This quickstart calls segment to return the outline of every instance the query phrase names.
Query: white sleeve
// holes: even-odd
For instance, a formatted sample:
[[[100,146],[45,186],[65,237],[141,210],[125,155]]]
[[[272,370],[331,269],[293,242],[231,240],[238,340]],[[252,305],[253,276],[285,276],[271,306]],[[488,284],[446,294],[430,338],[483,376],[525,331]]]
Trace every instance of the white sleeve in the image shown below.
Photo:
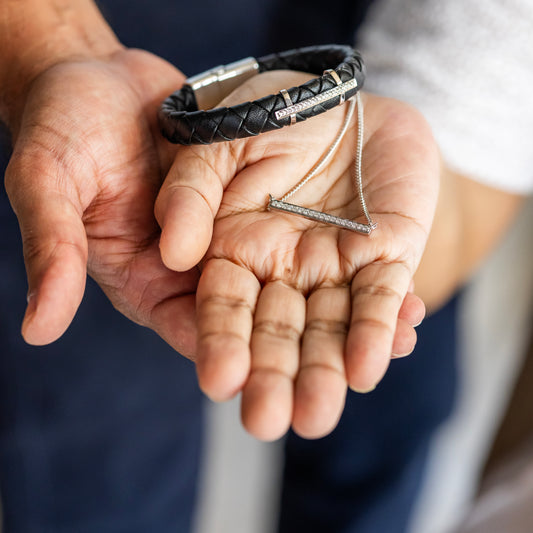
[[[446,163],[453,169],[482,183],[511,192],[525,194],[533,191],[533,1],[525,0],[382,0],[373,7],[361,32],[359,46],[367,67],[366,90],[406,101],[418,108],[431,124]]]

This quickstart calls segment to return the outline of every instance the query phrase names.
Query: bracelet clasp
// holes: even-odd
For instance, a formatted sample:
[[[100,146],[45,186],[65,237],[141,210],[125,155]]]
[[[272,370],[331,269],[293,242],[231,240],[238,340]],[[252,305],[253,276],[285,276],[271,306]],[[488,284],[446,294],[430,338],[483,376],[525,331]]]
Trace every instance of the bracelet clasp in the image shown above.
[[[194,91],[199,111],[213,108],[226,96],[248,79],[259,73],[259,65],[256,59],[252,57],[250,57],[225,65],[221,65],[187,79],[186,82]]]

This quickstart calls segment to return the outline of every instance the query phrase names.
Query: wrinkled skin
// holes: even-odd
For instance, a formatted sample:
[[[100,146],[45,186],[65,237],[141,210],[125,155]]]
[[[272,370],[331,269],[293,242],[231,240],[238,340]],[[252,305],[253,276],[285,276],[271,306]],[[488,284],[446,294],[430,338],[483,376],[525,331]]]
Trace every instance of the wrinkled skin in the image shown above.
[[[392,354],[405,355],[413,349],[416,339],[413,326],[423,318],[423,303],[408,291],[427,237],[437,195],[438,155],[427,126],[416,112],[400,103],[365,94],[366,124],[363,169],[367,200],[379,228],[370,238],[287,215],[265,211],[268,192],[280,197],[314,165],[338,131],[346,108],[340,108],[295,127],[232,143],[177,149],[161,138],[155,119],[158,103],[184,81],[181,73],[157,57],[141,51],[122,50],[107,60],[63,61],[40,74],[30,86],[14,131],[14,151],[6,175],[6,189],[20,223],[29,287],[29,303],[21,330],[27,342],[44,345],[58,338],[69,325],[82,298],[87,271],[97,281],[116,308],[131,319],[154,330],[179,352],[196,360],[200,384],[209,397],[222,401],[242,391],[243,421],[248,430],[261,439],[275,439],[291,425],[304,437],[317,437],[330,432],[339,418],[348,386],[361,391],[373,388],[385,372]],[[294,197],[294,202],[351,218],[361,214],[351,181],[356,129],[353,124],[332,164]],[[302,82],[301,74],[274,73],[257,77],[231,96],[238,102]],[[154,217],[154,202],[163,182]]]
[[[167,267],[184,272],[203,260],[197,295],[197,368],[201,387],[214,400],[226,400],[242,390],[242,414],[244,426],[256,437],[268,440],[282,436],[291,425],[301,436],[313,438],[328,434],[335,426],[343,408],[347,386],[362,392],[374,388],[386,371],[392,355],[410,354],[417,340],[413,327],[424,317],[423,303],[408,291],[428,237],[437,197],[440,159],[428,125],[417,112],[402,103],[366,94],[363,98],[366,124],[364,139],[363,174],[366,200],[378,228],[370,237],[265,209],[269,193],[279,198],[295,185],[324,153],[341,126],[346,106],[289,128],[248,139],[208,146],[181,148],[158,197],[155,214],[162,228],[161,253]],[[291,202],[344,217],[364,220],[354,186],[354,158],[357,132],[355,117],[337,153],[327,168],[292,197]],[[298,73],[268,73],[252,80],[228,97],[228,105],[302,83],[307,77]]]
[[[161,183],[172,162],[175,150],[160,135],[156,121],[156,110],[161,100],[183,82],[184,76],[164,61],[148,53],[130,50],[117,53],[108,61],[97,60],[61,63],[43,72],[31,85],[18,126],[14,132],[14,151],[6,175],[6,188],[20,224],[29,286],[29,303],[22,329],[25,339],[32,344],[46,344],[58,338],[69,325],[82,298],[87,271],[101,286],[117,309],[133,320],[153,329],[175,348],[190,357],[195,353],[195,293],[199,272],[194,268],[184,273],[176,273],[165,267],[159,255],[159,229],[153,214],[154,202]]]

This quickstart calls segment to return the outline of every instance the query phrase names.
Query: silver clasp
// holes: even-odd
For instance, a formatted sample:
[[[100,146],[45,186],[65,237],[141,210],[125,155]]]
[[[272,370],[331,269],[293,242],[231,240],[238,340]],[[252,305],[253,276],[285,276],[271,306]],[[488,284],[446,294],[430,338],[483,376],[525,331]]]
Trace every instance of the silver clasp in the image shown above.
[[[250,57],[225,65],[221,65],[187,79],[186,82],[194,91],[198,107],[198,109],[210,109],[216,106],[224,97],[228,95],[245,81],[250,78],[259,73],[259,66],[255,58]]]

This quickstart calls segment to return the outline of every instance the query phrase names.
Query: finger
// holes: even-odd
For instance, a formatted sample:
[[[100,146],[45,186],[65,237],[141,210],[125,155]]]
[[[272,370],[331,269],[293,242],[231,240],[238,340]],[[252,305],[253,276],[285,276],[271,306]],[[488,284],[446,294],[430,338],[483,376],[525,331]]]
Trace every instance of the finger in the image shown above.
[[[261,440],[273,440],[282,436],[290,427],[293,410],[293,384],[299,365],[300,339],[305,326],[305,298],[300,292],[279,282],[267,283],[261,292],[257,305],[251,342],[252,354],[252,364],[250,376],[243,390],[242,405],[242,416],[243,424],[250,433]]]
[[[162,263],[157,243],[153,242],[149,247],[135,256],[135,260],[128,265],[128,274],[125,284],[123,278],[118,279],[92,271],[91,275],[104,291],[116,309],[135,322],[153,330],[183,356],[195,360],[197,335],[196,324],[196,293],[199,277],[199,270],[195,269],[182,273],[175,272],[166,268]]]
[[[212,259],[207,262],[200,278],[197,293],[197,325],[198,329],[197,354],[197,370],[200,386],[207,395],[215,401],[223,401],[231,398],[241,390],[249,374],[250,368],[250,340],[253,322],[253,314],[260,289],[259,283],[252,273],[224,259]]]
[[[22,335],[29,344],[40,345],[48,344],[61,336],[70,324],[82,299],[86,280],[87,242],[80,212],[67,197],[47,184],[46,169],[35,169],[31,172],[43,171],[39,175],[40,186],[27,185],[31,180],[27,170],[13,160],[6,172],[5,182],[7,191],[19,222],[23,244],[24,257],[28,281],[28,303],[22,326]]]
[[[203,257],[211,241],[214,220],[220,205],[224,186],[233,176],[236,170],[230,149],[227,145],[211,147],[188,147],[181,149],[159,193],[155,206],[155,216],[161,228],[160,250],[163,261],[168,268],[179,271],[186,271],[195,266]]]
[[[398,319],[395,332],[392,348],[392,352],[391,357],[394,359],[404,357],[411,354],[415,347],[417,340],[417,335],[413,326],[409,324],[406,320]]]
[[[293,430],[304,438],[319,438],[331,432],[337,424],[344,407],[347,388],[344,364],[344,350],[350,315],[351,302],[349,287],[343,288],[323,288],[317,290],[308,298],[306,327],[303,335],[301,364],[295,387],[295,404],[293,420]]]
[[[353,389],[360,392],[372,390],[383,376],[388,366],[391,356],[399,312],[412,276],[406,267],[399,263],[386,264],[374,263],[365,267],[357,273],[353,280],[351,289],[352,301],[352,313],[346,348],[346,368],[349,385]]]
[[[197,351],[196,344],[197,340],[195,303],[196,301],[194,294],[181,294],[165,300],[154,306],[148,326],[152,329],[165,341],[182,355],[190,359],[195,360]]]
[[[412,326],[417,327],[423,320],[426,313],[425,305],[419,297],[411,292],[408,292],[403,300],[398,317],[404,320]]]

